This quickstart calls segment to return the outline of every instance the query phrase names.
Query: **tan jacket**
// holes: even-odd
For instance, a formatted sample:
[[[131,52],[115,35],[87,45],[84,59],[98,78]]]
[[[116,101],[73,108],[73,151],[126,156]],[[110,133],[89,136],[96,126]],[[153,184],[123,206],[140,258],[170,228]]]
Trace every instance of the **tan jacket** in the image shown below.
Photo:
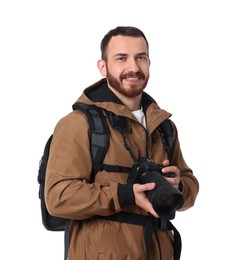
[[[94,183],[90,183],[91,160],[87,117],[80,111],[76,110],[70,113],[60,120],[55,128],[48,164],[45,193],[48,210],[53,215],[71,219],[70,234],[69,260],[144,260],[146,256],[144,240],[144,228],[140,226],[92,218],[94,215],[107,216],[123,211],[146,214],[143,210],[136,206],[128,203],[120,206],[120,199],[118,195],[118,184],[127,184],[127,173],[101,171],[97,173]],[[128,109],[117,99],[113,95],[105,85],[105,80],[101,80],[86,90],[78,100],[89,104],[93,104],[126,118],[127,129],[125,134],[127,142],[137,158],[146,156],[146,145],[148,141],[148,156],[153,159],[156,163],[160,163],[167,158],[159,135],[156,130],[157,126],[172,115],[161,109],[149,95],[143,94],[142,103],[146,117],[147,130],[139,123]],[[198,182],[185,162],[181,152],[176,128],[174,124],[174,138],[175,138],[172,164],[180,168],[184,200],[184,204],[181,210],[185,210],[193,206],[199,189]],[[121,135],[108,124],[110,132],[110,140],[109,147],[104,160],[107,164],[130,167],[135,163],[124,145]],[[162,260],[171,260],[173,253],[173,237],[171,231],[158,231],[162,255]],[[153,234],[150,251],[150,260],[160,260],[157,240]],[[104,92],[99,92],[102,84]],[[127,198],[127,202],[131,200]]]

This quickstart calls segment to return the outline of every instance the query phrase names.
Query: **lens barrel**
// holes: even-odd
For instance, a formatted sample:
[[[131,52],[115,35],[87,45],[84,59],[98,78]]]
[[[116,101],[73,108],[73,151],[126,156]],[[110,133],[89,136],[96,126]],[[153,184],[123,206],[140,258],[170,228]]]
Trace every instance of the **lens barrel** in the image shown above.
[[[162,175],[162,174],[157,171],[149,171],[142,173],[139,178],[141,184],[149,183],[153,182],[156,183],[156,187],[152,190],[146,192],[146,194],[149,200],[152,204],[155,211],[156,211],[160,218],[162,218],[168,220],[174,219],[175,215],[175,211],[182,207],[182,206],[184,202],[183,196],[181,192],[170,184]]]

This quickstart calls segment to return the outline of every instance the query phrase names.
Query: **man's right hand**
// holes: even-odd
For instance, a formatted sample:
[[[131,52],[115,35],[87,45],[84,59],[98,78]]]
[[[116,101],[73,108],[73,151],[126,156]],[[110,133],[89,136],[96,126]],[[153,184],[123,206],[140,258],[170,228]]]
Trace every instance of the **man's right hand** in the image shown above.
[[[159,217],[153,208],[151,203],[148,199],[145,193],[145,191],[148,191],[154,189],[156,185],[155,183],[137,184],[136,182],[133,186],[134,195],[135,199],[135,204],[143,209],[147,212],[148,212],[154,216],[154,217],[159,218]]]

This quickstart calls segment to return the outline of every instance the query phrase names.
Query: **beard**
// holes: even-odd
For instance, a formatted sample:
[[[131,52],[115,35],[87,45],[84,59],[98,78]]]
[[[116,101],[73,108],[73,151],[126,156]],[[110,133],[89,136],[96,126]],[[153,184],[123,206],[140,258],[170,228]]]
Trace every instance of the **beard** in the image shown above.
[[[116,90],[121,94],[127,97],[135,97],[142,93],[146,86],[148,82],[149,76],[146,77],[142,72],[139,72],[135,73],[131,72],[123,74],[120,75],[119,79],[115,78],[109,71],[107,68],[107,73],[106,77],[108,82],[110,86]],[[138,83],[135,83],[127,87],[123,86],[122,81],[124,79],[129,77],[138,77],[142,80],[142,84]]]

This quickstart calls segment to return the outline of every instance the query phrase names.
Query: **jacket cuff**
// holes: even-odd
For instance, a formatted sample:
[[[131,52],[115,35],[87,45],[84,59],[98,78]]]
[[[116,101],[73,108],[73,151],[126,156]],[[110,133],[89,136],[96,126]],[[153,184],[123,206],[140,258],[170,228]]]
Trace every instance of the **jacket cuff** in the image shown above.
[[[128,204],[129,205],[133,205],[135,204],[135,200],[133,190],[133,184],[120,184],[119,182],[118,187],[118,199],[121,207]]]

